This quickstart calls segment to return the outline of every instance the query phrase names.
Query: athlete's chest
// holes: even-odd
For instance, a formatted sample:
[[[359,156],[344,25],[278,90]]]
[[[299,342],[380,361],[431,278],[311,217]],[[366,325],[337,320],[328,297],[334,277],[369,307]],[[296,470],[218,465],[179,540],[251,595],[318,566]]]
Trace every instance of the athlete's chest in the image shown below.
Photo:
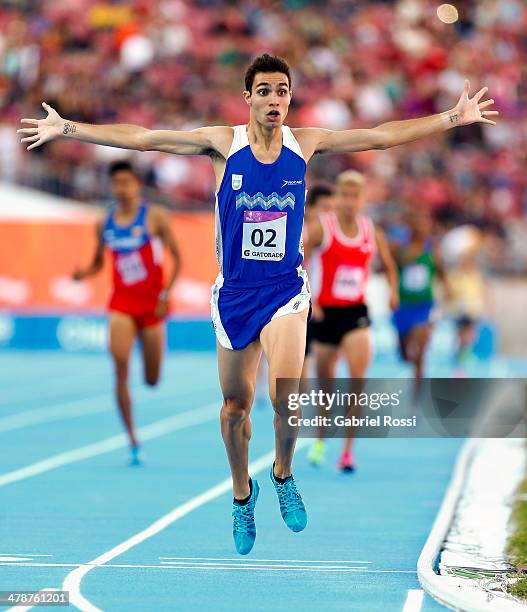
[[[257,190],[262,191],[277,191],[282,192],[294,190],[299,192],[305,190],[305,179],[306,163],[296,155],[286,149],[282,151],[278,158],[271,164],[263,163],[255,158],[250,148],[246,148],[228,160],[226,171],[228,180],[226,185],[234,191],[243,190],[249,192]]]
[[[103,232],[103,240],[105,244],[110,250],[118,252],[125,251],[139,250],[150,242],[150,235],[148,224],[144,222],[135,222],[126,227],[121,226],[110,220],[106,225]]]
[[[226,168],[225,195],[230,201],[234,201],[236,210],[276,210],[303,211],[305,199],[305,163],[293,154],[283,152],[274,164],[263,164],[254,158],[250,151],[242,151],[230,161]]]
[[[267,165],[271,165],[275,163],[278,159],[282,152],[282,141],[274,143],[271,147],[267,148],[261,145],[254,143],[250,145],[251,152],[256,161]]]
[[[326,252],[327,259],[337,263],[344,262],[350,265],[367,266],[370,262],[374,254],[374,249],[371,243],[365,240],[359,240],[354,244],[346,244],[334,238]]]

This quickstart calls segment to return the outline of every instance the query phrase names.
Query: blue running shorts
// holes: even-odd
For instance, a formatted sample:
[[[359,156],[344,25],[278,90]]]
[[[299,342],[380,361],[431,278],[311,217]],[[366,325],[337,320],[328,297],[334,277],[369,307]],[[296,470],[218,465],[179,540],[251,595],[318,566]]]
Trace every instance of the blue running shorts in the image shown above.
[[[432,322],[432,311],[434,304],[433,302],[427,302],[425,303],[407,305],[403,305],[393,313],[393,322],[400,336],[404,336],[410,332],[415,326]]]
[[[273,279],[273,283],[268,285],[250,287],[244,282],[242,286],[234,282],[225,281],[220,274],[212,288],[211,307],[212,320],[218,341],[225,348],[237,350],[244,348],[259,337],[262,330],[272,319],[288,314],[302,311],[310,306],[311,295],[307,281],[307,273],[301,270],[293,276]]]

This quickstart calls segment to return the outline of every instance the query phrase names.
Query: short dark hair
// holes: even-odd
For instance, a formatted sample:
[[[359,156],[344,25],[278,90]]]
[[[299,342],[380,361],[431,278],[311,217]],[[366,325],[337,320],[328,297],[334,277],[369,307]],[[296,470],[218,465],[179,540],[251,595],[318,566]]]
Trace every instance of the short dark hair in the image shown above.
[[[119,160],[110,164],[108,171],[109,176],[112,177],[118,172],[123,171],[128,171],[132,173],[135,177],[139,179],[139,175],[130,161],[126,160]]]
[[[255,75],[260,72],[266,73],[275,72],[279,72],[286,75],[289,83],[289,87],[291,88],[291,78],[289,65],[283,58],[276,56],[272,56],[266,53],[264,53],[254,59],[247,69],[245,76],[245,90],[251,93]]]
[[[334,189],[330,185],[323,183],[318,183],[311,187],[308,191],[307,206],[312,207],[316,206],[319,198],[324,197],[329,197],[334,195]]]

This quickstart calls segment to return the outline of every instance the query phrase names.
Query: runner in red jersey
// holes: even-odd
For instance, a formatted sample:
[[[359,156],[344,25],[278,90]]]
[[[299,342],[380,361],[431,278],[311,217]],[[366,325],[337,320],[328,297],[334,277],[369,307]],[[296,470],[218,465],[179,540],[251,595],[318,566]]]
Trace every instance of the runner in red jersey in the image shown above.
[[[366,292],[371,261],[377,252],[385,270],[390,288],[390,306],[393,310],[398,304],[398,282],[397,269],[382,231],[374,226],[371,220],[361,212],[364,205],[365,187],[364,175],[351,170],[340,174],[337,180],[335,211],[323,214],[311,222],[308,232],[310,247],[319,247],[319,257],[321,269],[321,284],[317,299],[322,315],[315,328],[315,351],[318,378],[326,387],[335,376],[337,362],[341,352],[345,356],[351,379],[363,379],[370,363],[372,354],[370,323],[366,301]],[[351,452],[352,439],[351,432],[345,442],[339,465],[343,471],[353,471],[354,467]],[[320,438],[312,447],[309,458],[312,463],[318,465],[322,462],[325,449],[324,432],[320,430]]]
[[[131,398],[128,386],[129,359],[135,338],[140,340],[143,357],[145,382],[149,385],[156,385],[159,379],[164,340],[164,319],[168,311],[169,293],[180,267],[179,253],[166,213],[158,207],[148,205],[141,199],[141,183],[130,162],[115,162],[110,169],[112,191],[117,203],[105,220],[97,224],[97,245],[92,264],[86,268],[75,270],[73,278],[80,281],[99,272],[103,268],[105,246],[110,250],[113,266],[113,290],[109,305],[109,347],[115,364],[117,404],[130,439],[131,463],[135,465],[140,464],[139,445],[134,429]],[[162,263],[164,247],[168,249],[173,261],[170,277],[164,283]]]

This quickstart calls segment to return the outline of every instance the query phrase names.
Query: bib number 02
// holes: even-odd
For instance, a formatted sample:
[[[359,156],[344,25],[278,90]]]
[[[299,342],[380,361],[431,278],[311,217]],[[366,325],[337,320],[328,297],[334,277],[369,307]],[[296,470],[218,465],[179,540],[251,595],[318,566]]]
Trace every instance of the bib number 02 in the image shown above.
[[[262,246],[276,248],[276,240],[277,232],[273,228],[269,228],[264,231],[264,230],[257,228],[251,232],[251,242],[253,246],[258,248]],[[265,236],[267,238],[265,241]]]
[[[272,261],[278,261],[282,260],[285,254],[287,212],[251,211],[244,211],[242,249],[242,258],[246,259]]]

